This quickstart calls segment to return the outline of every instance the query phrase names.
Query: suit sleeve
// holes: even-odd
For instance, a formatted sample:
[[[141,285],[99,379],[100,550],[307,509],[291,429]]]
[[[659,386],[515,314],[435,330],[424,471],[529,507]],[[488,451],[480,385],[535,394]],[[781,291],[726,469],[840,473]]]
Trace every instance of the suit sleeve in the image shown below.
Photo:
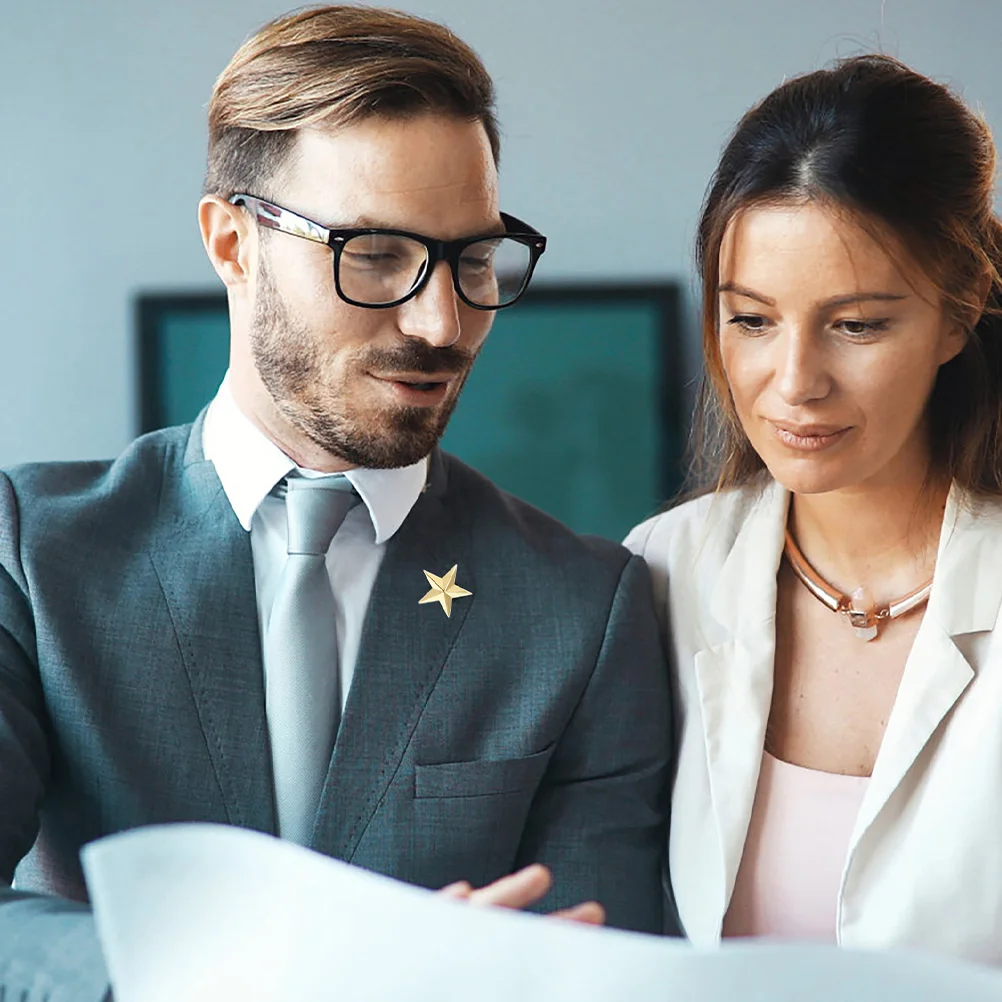
[[[609,926],[652,933],[663,933],[662,869],[667,843],[667,780],[672,751],[671,712],[667,663],[661,646],[647,567],[641,559],[632,556],[623,571],[614,595],[599,653],[587,686],[559,743],[532,806],[519,853],[519,866],[535,862],[546,864],[554,874],[554,888],[539,907],[545,912],[594,898],[605,907]]]
[[[50,766],[44,696],[38,668],[37,647],[28,584],[21,565],[17,504],[9,479],[0,473],[0,999],[16,999],[20,1002],[96,1002],[108,991],[108,978],[90,912],[84,905],[53,897],[23,893],[12,888],[15,867],[30,849],[38,833],[38,811],[44,797]]]

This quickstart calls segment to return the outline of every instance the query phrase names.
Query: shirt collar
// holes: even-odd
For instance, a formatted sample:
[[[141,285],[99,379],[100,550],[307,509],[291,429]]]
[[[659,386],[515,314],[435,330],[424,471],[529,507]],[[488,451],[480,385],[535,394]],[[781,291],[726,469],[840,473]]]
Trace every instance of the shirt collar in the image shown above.
[[[202,444],[205,458],[212,461],[233,510],[243,528],[249,531],[253,517],[261,503],[279,481],[297,468],[296,464],[241,411],[233,396],[227,373],[205,416]],[[428,461],[427,456],[411,466],[394,469],[374,469],[358,468],[346,471],[345,475],[355,488],[367,508],[375,533],[375,543],[382,544],[397,532],[425,487]],[[304,475],[310,476],[313,471],[303,470]]]

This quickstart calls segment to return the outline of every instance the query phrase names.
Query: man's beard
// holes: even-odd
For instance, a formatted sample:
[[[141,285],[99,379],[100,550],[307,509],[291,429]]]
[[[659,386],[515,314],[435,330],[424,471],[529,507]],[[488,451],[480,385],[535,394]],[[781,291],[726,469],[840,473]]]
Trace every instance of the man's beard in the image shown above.
[[[333,360],[333,353],[326,357],[320,337],[291,315],[262,259],[250,335],[251,352],[261,379],[283,417],[321,449],[356,466],[371,468],[396,468],[412,465],[429,453],[442,437],[476,355],[454,347],[434,348],[421,338],[406,338],[395,348],[366,348],[354,352],[349,367],[344,365],[336,376],[324,364]],[[371,412],[353,412],[350,392],[352,371],[364,379],[366,373],[400,373],[453,374],[458,384],[456,391],[440,408],[386,405]]]

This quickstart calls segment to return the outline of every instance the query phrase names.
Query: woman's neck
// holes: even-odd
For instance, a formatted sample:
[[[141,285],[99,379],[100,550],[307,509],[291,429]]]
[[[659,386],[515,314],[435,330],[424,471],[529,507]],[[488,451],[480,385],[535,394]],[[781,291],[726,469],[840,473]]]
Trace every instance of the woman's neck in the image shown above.
[[[928,480],[923,471],[920,476],[887,479],[883,482],[820,494],[792,496],[789,528],[805,558],[822,578],[839,590],[851,596],[858,588],[875,603],[891,601],[919,587],[932,577],[949,483]]]

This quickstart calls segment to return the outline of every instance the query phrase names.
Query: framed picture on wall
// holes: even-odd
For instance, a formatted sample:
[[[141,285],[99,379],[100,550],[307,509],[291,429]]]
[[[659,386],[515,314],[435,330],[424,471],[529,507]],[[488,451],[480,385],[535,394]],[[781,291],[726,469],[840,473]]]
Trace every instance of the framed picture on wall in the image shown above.
[[[444,436],[442,446],[492,479],[497,485],[547,511],[576,530],[618,539],[678,490],[683,476],[682,458],[687,429],[682,406],[682,347],[678,287],[672,284],[592,284],[534,285],[517,306],[499,313]],[[137,299],[140,431],[191,421],[213,396],[226,369],[228,353],[228,317],[224,294],[156,294],[143,294]]]

